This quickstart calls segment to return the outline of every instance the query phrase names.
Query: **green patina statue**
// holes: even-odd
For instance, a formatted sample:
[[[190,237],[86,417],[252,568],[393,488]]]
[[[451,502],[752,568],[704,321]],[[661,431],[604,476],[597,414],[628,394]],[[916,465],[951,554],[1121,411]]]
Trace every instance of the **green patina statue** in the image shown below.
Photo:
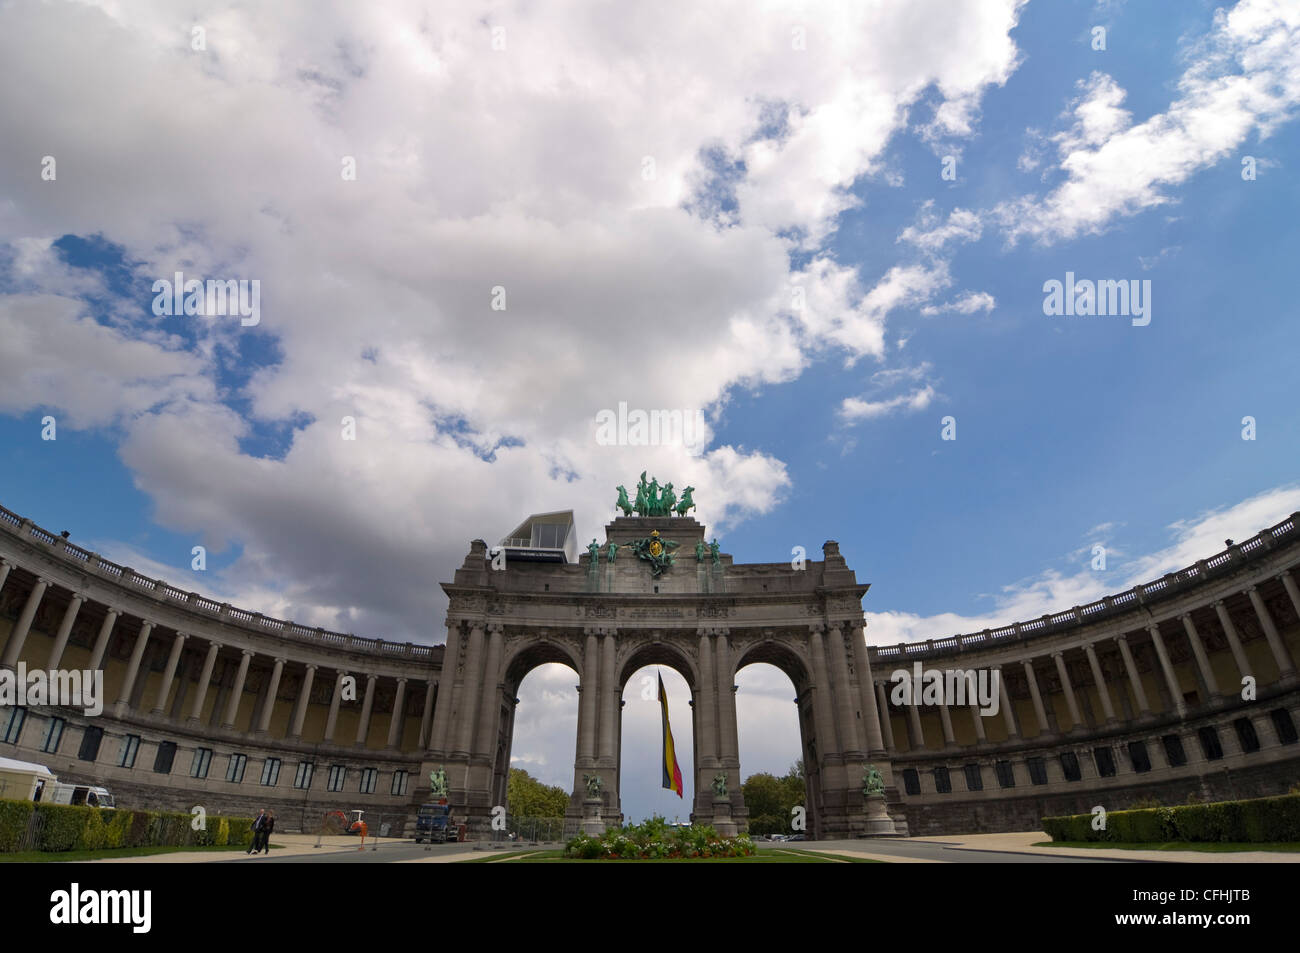
[[[619,548],[617,544],[611,541],[607,544],[606,551],[606,558],[609,563],[613,563],[615,561],[616,553]]]
[[[708,552],[708,548],[702,540],[697,542],[695,548],[695,555],[698,562],[702,562]]]
[[[587,548],[589,553],[592,566],[597,564],[599,557],[599,552],[600,546],[594,538]]]
[[[721,562],[720,555],[720,547],[715,537],[709,545],[709,549],[711,556],[713,565],[719,566]]]
[[[695,504],[692,498],[692,493],[695,488],[690,485],[684,488],[680,502],[676,505],[676,514],[681,517],[685,517],[690,509],[695,508]]]
[[[728,796],[727,779],[726,774],[721,773],[714,776],[711,786],[716,797],[722,798]]]
[[[441,764],[436,770],[430,773],[429,777],[432,795],[436,797],[447,797],[449,794],[449,787],[446,773]]]
[[[885,795],[885,786],[883,776],[874,765],[868,765],[863,776],[863,797],[880,796]]]
[[[586,787],[587,795],[589,799],[599,798],[603,785],[603,781],[601,777],[596,775],[584,775],[583,780]]]
[[[618,494],[618,499],[616,503],[616,508],[620,509],[624,516],[629,516],[633,513],[633,508],[632,504],[629,500],[625,486],[620,485],[616,487]]]
[[[651,567],[652,576],[658,577],[673,565],[675,557],[671,550],[681,545],[676,541],[661,538],[657,529],[648,537],[632,541],[625,545],[640,559],[649,562]]]

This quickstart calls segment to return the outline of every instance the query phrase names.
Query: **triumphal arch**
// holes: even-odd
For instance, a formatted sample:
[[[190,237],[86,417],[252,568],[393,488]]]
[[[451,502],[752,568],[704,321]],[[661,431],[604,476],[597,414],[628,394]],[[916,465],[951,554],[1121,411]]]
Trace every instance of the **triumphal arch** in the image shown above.
[[[889,807],[900,833],[907,829],[884,745],[864,635],[861,601],[868,588],[845,563],[836,541],[825,542],[822,559],[736,565],[689,513],[691,487],[677,494],[643,475],[634,498],[619,486],[619,515],[604,527],[604,537],[576,546],[570,512],[534,515],[496,547],[476,539],[452,583],[442,585],[449,598],[446,651],[422,776],[444,766],[454,802],[474,821],[485,823],[494,807],[505,804],[517,690],[524,677],[539,664],[557,662],[571,667],[579,678],[579,709],[572,798],[566,816],[566,829],[578,830],[588,790],[598,790],[602,821],[616,825],[621,817],[619,778],[623,689],[634,672],[650,663],[678,670],[690,687],[694,760],[694,821],[747,830],[738,747],[735,676],[744,666],[765,661],[784,671],[795,687],[807,787],[808,830],[818,838],[861,835],[868,829],[862,785],[870,765],[882,772]]]

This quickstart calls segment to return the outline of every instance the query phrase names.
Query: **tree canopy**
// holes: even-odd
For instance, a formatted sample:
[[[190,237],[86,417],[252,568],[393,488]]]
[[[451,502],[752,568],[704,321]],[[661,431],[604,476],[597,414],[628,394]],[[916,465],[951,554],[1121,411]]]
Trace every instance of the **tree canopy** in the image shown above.
[[[507,783],[507,796],[509,813],[516,817],[564,817],[566,807],[570,799],[570,795],[560,787],[544,785],[523,769],[510,768]]]

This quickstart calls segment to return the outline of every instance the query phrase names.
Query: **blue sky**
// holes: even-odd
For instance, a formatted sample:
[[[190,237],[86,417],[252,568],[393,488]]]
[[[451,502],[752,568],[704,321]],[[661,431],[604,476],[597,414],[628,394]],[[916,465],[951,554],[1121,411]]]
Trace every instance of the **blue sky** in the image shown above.
[[[194,22],[175,22],[165,6],[5,9],[0,54],[44,77],[40,103],[3,93],[0,224],[0,504],[138,569],[270,614],[374,637],[441,642],[441,592],[474,537],[496,540],[528,513],[574,507],[585,540],[613,515],[613,487],[644,470],[695,488],[701,516],[739,562],[781,561],[832,538],[871,590],[864,602],[872,642],[933,637],[1058,610],[1181,567],[1300,509],[1293,263],[1297,257],[1300,17],[1271,4],[1129,3],[940,4],[803,12],[782,5],[613,22],[575,9],[429,17],[415,4],[392,16],[204,8]],[[594,414],[619,403],[705,409],[712,430],[705,450],[596,446]],[[151,283],[181,269],[189,276],[260,280],[261,320],[154,316]],[[1085,278],[1151,281],[1151,324],[1137,328],[1124,316],[1045,316],[1044,281]],[[781,773],[799,753],[783,676],[755,668],[749,724],[773,725],[741,738],[744,764]],[[566,787],[573,728],[548,716],[521,720],[514,751],[534,772]],[[571,674],[540,672],[524,683],[537,712],[568,711]],[[508,48],[491,50],[481,22],[505,25]],[[626,728],[657,745],[654,713]],[[188,568],[195,544],[209,547],[207,571]],[[342,416],[358,419],[359,440],[339,440]],[[44,415],[57,418],[58,440],[39,439]],[[495,286],[509,293],[505,312],[488,306]],[[1107,548],[1106,570],[1090,568],[1096,543]],[[58,178],[41,179],[42,157],[54,155]],[[206,49],[193,49],[193,25],[206,24]],[[940,439],[946,416],[956,418],[957,440]],[[1244,416],[1256,418],[1257,439],[1242,440]]]

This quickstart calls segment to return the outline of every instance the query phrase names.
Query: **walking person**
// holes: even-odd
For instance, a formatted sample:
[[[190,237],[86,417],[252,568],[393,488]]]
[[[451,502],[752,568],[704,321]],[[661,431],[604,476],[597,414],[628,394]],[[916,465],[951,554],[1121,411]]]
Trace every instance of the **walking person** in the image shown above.
[[[268,811],[261,833],[261,844],[263,853],[269,853],[269,837],[274,832],[275,820],[273,811]]]
[[[266,822],[266,813],[264,808],[260,810],[251,827],[253,834],[252,843],[246,853],[251,855],[257,852],[259,848],[263,830]]]

